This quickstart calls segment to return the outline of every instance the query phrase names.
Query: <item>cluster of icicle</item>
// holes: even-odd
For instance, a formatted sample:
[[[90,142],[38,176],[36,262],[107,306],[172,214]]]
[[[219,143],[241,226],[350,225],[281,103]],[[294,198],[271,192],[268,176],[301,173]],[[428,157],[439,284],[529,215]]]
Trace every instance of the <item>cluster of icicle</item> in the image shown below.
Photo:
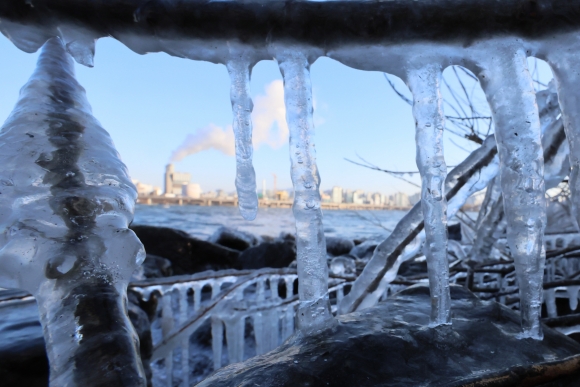
[[[163,51],[175,56],[226,64],[232,81],[231,96],[236,138],[237,185],[241,214],[248,219],[254,219],[257,211],[255,175],[252,165],[251,120],[252,103],[248,93],[252,66],[260,60],[276,58],[283,76],[288,125],[290,130],[291,174],[295,192],[294,212],[296,224],[300,303],[298,321],[301,327],[314,327],[332,320],[328,304],[328,277],[319,190],[320,179],[316,165],[313,138],[312,100],[309,67],[318,57],[325,55],[356,69],[387,72],[404,79],[413,93],[413,112],[416,121],[417,163],[422,179],[422,202],[378,249],[349,294],[342,301],[340,307],[342,313],[358,309],[368,304],[395,272],[403,257],[416,252],[424,237],[433,307],[431,322],[433,326],[450,323],[446,222],[461,206],[464,200],[477,189],[483,189],[499,170],[500,187],[508,232],[508,241],[515,263],[520,290],[523,337],[542,338],[539,320],[542,297],[542,280],[545,258],[543,235],[545,224],[545,201],[544,162],[538,106],[526,60],[530,54],[547,60],[554,72],[565,130],[570,146],[571,186],[575,204],[576,218],[580,217],[578,170],[580,166],[580,119],[577,94],[580,84],[574,52],[580,47],[580,41],[574,33],[558,35],[559,45],[553,44],[553,37],[531,41],[507,37],[492,38],[473,42],[468,46],[458,43],[437,44],[430,42],[416,42],[403,45],[375,45],[335,47],[326,51],[316,48],[272,41],[259,48],[232,41],[223,42],[169,39],[120,32],[115,37],[137,53]],[[441,72],[450,65],[460,65],[472,71],[480,80],[491,108],[496,130],[495,137],[484,142],[480,151],[448,175],[443,155],[442,130],[445,126],[440,90]],[[92,66],[96,38],[88,31],[63,25],[58,30],[68,50],[79,63]],[[3,21],[2,32],[24,51],[34,51],[45,38],[45,32]],[[408,245],[416,237],[420,243]]]
[[[133,216],[136,192],[108,134],[93,116],[84,91],[74,78],[74,65],[59,37],[47,41],[39,58],[36,70],[22,90],[18,102],[0,132],[0,227],[0,287],[25,289],[34,295],[38,303],[50,366],[50,386],[146,386],[139,353],[139,342],[126,313],[126,289],[130,276],[144,258],[144,248],[133,232],[127,228]]]

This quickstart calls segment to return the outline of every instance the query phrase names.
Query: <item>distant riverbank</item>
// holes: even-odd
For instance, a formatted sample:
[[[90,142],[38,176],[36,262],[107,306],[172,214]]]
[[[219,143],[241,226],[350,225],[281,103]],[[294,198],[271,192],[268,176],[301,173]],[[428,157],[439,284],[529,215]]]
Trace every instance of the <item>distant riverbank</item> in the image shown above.
[[[214,206],[238,207],[238,200],[234,198],[200,198],[178,197],[170,197],[161,195],[159,196],[141,196],[137,199],[139,204],[150,205],[160,204],[163,205],[171,205]],[[407,211],[412,207],[397,207],[390,205],[360,204],[356,203],[340,203],[322,202],[320,207],[324,210],[398,210]],[[293,200],[259,199],[259,207],[264,208],[292,208]]]
[[[168,227],[182,230],[193,236],[203,239],[207,239],[222,225],[249,232],[255,235],[266,235],[275,237],[283,233],[295,233],[294,219],[290,208],[259,208],[256,220],[252,221],[247,221],[242,218],[237,208],[232,206],[210,206],[148,205],[138,204],[136,209],[134,223],[162,227]],[[398,210],[358,210],[328,211],[323,209],[323,222],[325,235],[341,237],[351,239],[384,239],[407,212]]]

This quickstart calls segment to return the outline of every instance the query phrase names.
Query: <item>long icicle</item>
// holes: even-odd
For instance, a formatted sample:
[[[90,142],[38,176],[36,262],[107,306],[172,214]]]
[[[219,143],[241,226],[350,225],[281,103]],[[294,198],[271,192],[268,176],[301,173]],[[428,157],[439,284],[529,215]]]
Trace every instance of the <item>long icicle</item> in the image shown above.
[[[500,176],[508,231],[507,237],[511,253],[514,259],[520,294],[520,307],[523,331],[521,337],[542,338],[540,319],[542,300],[542,288],[545,260],[545,251],[543,241],[546,211],[544,177],[544,161],[541,140],[541,129],[537,104],[531,76],[528,70],[526,54],[522,49],[514,49],[509,46],[492,56],[484,54],[482,69],[478,75],[490,105],[496,129],[495,133],[500,161]]]
[[[443,142],[444,116],[442,108],[442,97],[440,93],[440,82],[442,74],[441,65],[427,65],[419,70],[410,70],[407,76],[407,82],[413,95],[413,112],[416,123],[416,144],[417,150],[416,161],[422,180],[421,202],[426,234],[426,252],[430,291],[432,302],[431,318],[430,325],[435,326],[450,323],[450,310],[449,269],[447,254],[447,202],[445,196],[444,187],[447,171],[443,153]]]
[[[230,96],[234,118],[233,123],[233,129],[235,137],[236,165],[236,176],[235,183],[238,195],[238,204],[240,212],[243,218],[247,220],[253,220],[256,218],[258,206],[255,171],[252,162],[253,149],[252,142],[252,128],[251,113],[253,109],[253,104],[250,95],[250,86],[251,68],[252,64],[247,55],[242,53],[237,55],[227,62],[227,67],[231,81]]]
[[[328,269],[326,259],[326,246],[322,222],[322,214],[320,206],[320,178],[316,164],[314,144],[312,138],[314,130],[312,96],[310,76],[310,63],[304,54],[298,50],[282,49],[276,56],[284,81],[284,93],[286,109],[286,118],[290,133],[290,146],[291,174],[294,190],[293,212],[296,223],[297,266],[299,279],[299,294],[298,323],[300,329],[307,329],[319,325],[332,319],[328,295]]]

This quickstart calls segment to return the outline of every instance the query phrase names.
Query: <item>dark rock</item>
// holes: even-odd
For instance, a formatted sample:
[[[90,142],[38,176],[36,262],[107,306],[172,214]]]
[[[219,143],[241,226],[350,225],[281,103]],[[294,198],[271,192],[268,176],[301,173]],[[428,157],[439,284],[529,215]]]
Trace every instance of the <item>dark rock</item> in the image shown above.
[[[355,246],[353,241],[347,239],[336,237],[326,237],[326,248],[328,253],[334,256],[339,256],[348,254]]]
[[[38,310],[35,300],[0,306],[0,385],[4,387],[48,387],[49,368],[42,328],[39,319]],[[0,294],[0,300],[11,296],[18,297],[27,293],[13,290],[2,290]]]
[[[296,252],[295,241],[287,239],[279,241],[263,243],[255,247],[250,248],[240,254],[236,267],[236,269],[258,269],[266,267],[275,268],[279,268],[288,267],[289,264],[296,259]]]
[[[171,261],[165,258],[155,255],[151,254],[147,254],[146,258],[143,263],[143,274],[145,278],[157,278],[168,277],[173,275],[173,271],[171,265]]]
[[[251,247],[255,246],[259,243],[259,239],[252,234],[222,226],[207,240],[212,243],[213,243],[233,249],[239,251],[243,251]]]
[[[552,329],[544,327],[545,340],[517,339],[516,335],[519,331],[519,314],[496,302],[480,300],[462,287],[452,286],[453,325],[428,328],[430,306],[429,289],[425,286],[415,286],[397,294],[373,308],[339,317],[338,324],[319,333],[306,336],[296,335],[278,348],[266,354],[220,369],[197,387],[265,386],[272,387],[308,387],[448,386],[578,386],[580,371],[580,344]]]
[[[210,270],[232,269],[239,255],[238,251],[195,238],[191,237],[186,233],[182,231],[169,228],[139,225],[135,225],[130,227],[136,234],[144,245],[147,253],[166,258],[171,261],[171,265],[174,275],[190,274]]]
[[[350,250],[350,255],[363,259],[366,259],[371,258],[377,245],[377,243],[373,241],[365,241],[353,247],[351,251]]]
[[[461,226],[460,222],[456,224],[454,224],[448,225],[448,239],[453,240],[459,241],[459,243],[462,239]]]

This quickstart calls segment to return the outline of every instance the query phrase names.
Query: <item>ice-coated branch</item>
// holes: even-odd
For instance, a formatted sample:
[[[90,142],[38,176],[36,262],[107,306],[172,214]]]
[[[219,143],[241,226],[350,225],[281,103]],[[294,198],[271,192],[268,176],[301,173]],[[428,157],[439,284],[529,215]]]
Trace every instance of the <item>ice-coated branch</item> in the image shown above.
[[[320,206],[320,178],[316,163],[314,143],[313,103],[310,76],[310,64],[307,57],[297,48],[280,47],[275,52],[284,81],[284,94],[286,110],[286,118],[290,133],[289,144],[290,148],[291,174],[294,190],[293,212],[296,224],[297,265],[299,280],[299,292],[300,304],[298,310],[298,322],[300,328],[311,328],[332,319],[328,295],[328,269],[326,255],[326,245],[322,222],[322,214]]]
[[[50,366],[50,387],[71,386],[95,387],[104,386],[142,387],[146,385],[138,349],[139,341],[127,316],[126,305],[126,288],[131,274],[144,257],[142,244],[127,226],[132,221],[136,192],[108,134],[92,115],[84,90],[75,80],[73,63],[58,37],[47,42],[39,58],[36,70],[22,90],[16,106],[0,131],[0,162],[3,167],[0,173],[0,228],[4,230],[0,236],[0,287],[27,289],[37,298]]]
[[[507,43],[504,47],[496,47],[496,55],[484,54],[478,76],[490,105],[495,124],[497,144],[500,161],[500,174],[503,200],[508,231],[507,238],[515,265],[519,288],[523,336],[538,339],[543,337],[540,324],[540,316],[542,301],[542,287],[545,258],[543,239],[546,211],[544,177],[544,161],[541,140],[541,128],[538,109],[532,79],[527,66],[526,52]]]
[[[232,49],[232,57],[227,63],[227,67],[231,81],[230,94],[234,118],[233,123],[233,129],[235,137],[236,163],[236,175],[235,184],[237,189],[239,209],[242,216],[247,220],[254,220],[256,216],[258,207],[258,201],[256,189],[256,180],[254,168],[252,162],[253,147],[252,140],[252,128],[251,113],[253,109],[253,104],[250,95],[250,80],[252,63],[250,54],[245,51]]]
[[[445,126],[440,85],[442,70],[440,65],[432,64],[416,70],[410,70],[407,76],[407,82],[413,95],[413,112],[416,124],[416,162],[422,178],[421,202],[426,236],[426,252],[431,300],[432,298],[430,324],[435,326],[450,323],[450,311],[449,268],[447,256],[447,205],[444,189],[444,184],[447,172],[443,151],[443,131]]]

